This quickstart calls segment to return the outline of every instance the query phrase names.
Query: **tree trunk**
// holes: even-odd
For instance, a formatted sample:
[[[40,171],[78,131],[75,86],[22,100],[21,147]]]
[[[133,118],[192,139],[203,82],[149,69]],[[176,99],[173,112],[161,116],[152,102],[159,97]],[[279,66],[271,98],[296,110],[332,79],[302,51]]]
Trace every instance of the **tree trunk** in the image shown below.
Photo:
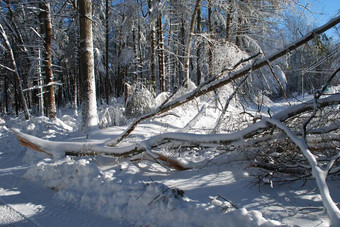
[[[18,88],[19,96],[22,107],[23,111],[24,109],[25,119],[28,120],[30,119],[29,109],[28,111],[27,103],[23,92],[22,84],[22,80],[19,73],[16,63],[13,51],[11,46],[9,42],[6,34],[1,24],[0,25],[0,32],[2,37],[3,37],[6,48],[9,53],[10,57],[11,64],[13,69],[10,71],[14,72],[15,78],[15,85],[16,83],[15,89]]]
[[[81,91],[82,111],[82,130],[86,131],[97,127],[98,122],[95,81],[94,68],[93,42],[92,27],[92,4],[91,0],[80,0],[79,3],[80,30],[80,57],[79,66]]]
[[[156,55],[156,38],[155,23],[152,21],[150,22],[151,26],[151,64],[151,82],[154,90],[156,93],[156,65],[155,61]],[[149,17],[151,16],[152,10],[152,0],[148,0],[149,13]]]
[[[188,41],[186,45],[186,50],[185,52],[186,56],[184,64],[185,78],[186,82],[185,86],[187,87],[190,79],[190,66],[189,68],[190,62],[190,57],[193,33],[194,33],[194,27],[198,10],[200,9],[201,1],[202,0],[196,0],[196,3],[193,14],[192,15],[190,26]]]
[[[230,28],[232,21],[232,16],[231,18],[232,10],[232,5],[231,0],[228,1],[227,11],[226,26],[226,35],[225,37],[226,41],[229,41],[230,33]]]
[[[164,51],[164,47],[163,30],[162,13],[160,13],[158,19],[158,43],[159,49],[158,53],[159,69],[160,87],[160,91],[163,92],[165,91],[165,66]],[[160,0],[158,1],[161,2]]]
[[[41,51],[39,47],[38,52],[38,63],[37,67],[38,73],[38,85],[41,86],[43,85],[43,80],[41,68]],[[44,89],[41,87],[39,90],[40,94],[39,95],[39,114],[40,116],[44,116]]]
[[[105,36],[106,54],[105,60],[106,62],[105,67],[106,71],[105,86],[105,93],[106,103],[109,104],[109,93],[110,87],[109,68],[109,0],[106,0],[105,20],[105,32],[106,32]]]
[[[212,40],[213,38],[213,31],[212,16],[212,0],[208,0],[208,18],[209,36],[210,39],[209,42],[208,58],[209,62],[208,61],[209,68],[209,72],[208,74],[210,79],[212,77],[213,73],[213,56],[214,48]]]
[[[201,70],[200,64],[201,58],[201,43],[199,43],[197,49],[197,85],[199,85],[201,81],[201,73],[202,75]],[[197,15],[197,33],[201,33],[201,25],[202,21],[201,14],[201,9],[199,9]]]
[[[42,32],[45,34],[44,41],[44,45],[45,49],[43,53],[44,59],[44,67],[45,79],[45,83],[48,87],[46,89],[47,95],[45,96],[46,114],[47,114],[49,118],[56,118],[56,109],[54,89],[53,83],[52,60],[51,44],[52,42],[52,28],[50,10],[50,3],[44,2],[43,3],[39,3],[40,12],[41,28]]]

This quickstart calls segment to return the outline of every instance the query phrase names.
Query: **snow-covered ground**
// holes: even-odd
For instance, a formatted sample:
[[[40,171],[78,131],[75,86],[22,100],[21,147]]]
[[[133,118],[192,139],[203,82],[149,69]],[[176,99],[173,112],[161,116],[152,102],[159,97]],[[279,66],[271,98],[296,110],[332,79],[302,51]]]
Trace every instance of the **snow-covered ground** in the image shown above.
[[[43,117],[36,117],[29,121],[7,116],[0,118],[0,225],[23,226],[231,226],[329,226],[329,221],[314,181],[292,183],[283,185],[257,185],[240,151],[228,153],[218,153],[213,147],[202,149],[195,148],[180,152],[163,147],[164,151],[184,162],[190,162],[194,168],[186,171],[175,171],[148,160],[147,156],[142,156],[137,160],[133,161],[108,157],[69,157],[54,159],[47,155],[20,146],[10,129],[17,128],[24,132],[45,139],[60,141],[82,141],[84,145],[94,143],[103,143],[124,131],[124,126],[107,128],[94,131],[88,135],[83,135],[76,130],[76,117],[62,113],[68,111],[61,111],[57,120],[52,121]],[[174,115],[150,120],[139,125],[125,143],[133,143],[161,133],[178,131],[195,116],[199,109],[197,100],[173,110]],[[212,103],[202,118],[191,130],[191,132],[207,132],[211,130],[216,119],[217,112]],[[340,183],[332,180],[329,185],[334,201],[340,201]],[[268,102],[272,111],[278,111],[287,104],[283,102],[277,103]],[[239,112],[236,105],[232,105],[230,115],[238,116]]]

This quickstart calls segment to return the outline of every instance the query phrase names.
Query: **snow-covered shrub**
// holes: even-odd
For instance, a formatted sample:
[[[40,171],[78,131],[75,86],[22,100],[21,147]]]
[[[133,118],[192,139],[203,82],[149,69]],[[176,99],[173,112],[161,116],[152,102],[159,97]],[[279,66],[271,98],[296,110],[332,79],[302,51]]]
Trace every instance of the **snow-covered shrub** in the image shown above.
[[[156,106],[159,106],[163,103],[169,98],[170,94],[167,92],[163,92],[161,93],[157,96],[155,100]]]
[[[231,68],[237,64],[241,59],[244,59],[249,58],[249,55],[245,52],[241,50],[235,45],[233,43],[227,42],[223,42],[221,43],[215,44],[214,51],[214,61],[213,74],[219,74],[223,69],[227,68]],[[240,69],[247,64],[242,64],[236,69]]]
[[[128,119],[129,118],[135,118],[140,116],[151,111],[155,106],[155,99],[152,93],[147,89],[143,87],[143,88],[139,90],[137,88],[130,96],[126,104],[125,113]]]
[[[99,128],[104,128],[114,126],[121,126],[126,124],[127,122],[127,120],[125,116],[124,115],[124,109],[123,105],[116,103],[115,105],[111,106],[107,106],[100,108],[98,112],[99,120]]]

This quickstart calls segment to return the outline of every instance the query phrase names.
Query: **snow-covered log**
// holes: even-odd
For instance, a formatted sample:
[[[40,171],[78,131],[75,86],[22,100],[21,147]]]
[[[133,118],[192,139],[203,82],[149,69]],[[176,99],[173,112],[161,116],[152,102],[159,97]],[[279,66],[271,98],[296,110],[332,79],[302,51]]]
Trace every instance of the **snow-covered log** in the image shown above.
[[[242,130],[228,134],[211,134],[207,135],[188,133],[183,133],[177,132],[160,134],[135,144],[118,147],[119,146],[112,147],[106,146],[103,144],[84,142],[67,142],[61,141],[59,142],[46,140],[29,135],[16,130],[12,130],[17,136],[22,145],[29,147],[37,151],[47,153],[50,155],[57,157],[68,155],[78,156],[87,155],[106,155],[118,157],[131,157],[141,153],[146,152],[156,160],[160,160],[169,164],[168,166],[175,166],[182,170],[188,168],[178,163],[174,164],[175,160],[172,160],[162,155],[153,153],[151,149],[172,141],[174,146],[183,146],[183,144],[190,146],[200,146],[207,143],[225,144],[229,144],[236,141],[240,141],[249,138],[262,131],[271,127],[266,118]],[[279,122],[282,122],[295,115],[308,111],[313,110],[314,106],[313,100],[290,107],[272,116],[273,119]],[[340,104],[340,94],[336,94],[323,99],[318,100],[317,104],[318,108]]]

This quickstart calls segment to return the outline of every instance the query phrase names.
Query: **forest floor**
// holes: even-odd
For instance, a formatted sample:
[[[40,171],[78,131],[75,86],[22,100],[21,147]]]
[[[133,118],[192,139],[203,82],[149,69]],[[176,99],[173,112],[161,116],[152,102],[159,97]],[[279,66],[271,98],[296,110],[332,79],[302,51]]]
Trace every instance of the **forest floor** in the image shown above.
[[[45,154],[34,151],[21,146],[10,129],[16,128],[26,133],[46,139],[58,141],[79,141],[87,144],[104,142],[121,133],[125,127],[111,127],[94,131],[90,134],[82,135],[77,129],[77,119],[66,109],[59,112],[57,120],[50,120],[44,117],[33,117],[29,122],[16,117],[6,116],[0,117],[0,226],[11,226],[161,226],[329,226],[329,220],[324,209],[316,184],[313,180],[293,182],[281,185],[257,184],[248,161],[244,160],[241,151],[223,152],[216,155],[213,148],[201,150],[194,148],[180,153],[171,149],[163,151],[175,156],[183,163],[195,163],[194,168],[184,171],[176,171],[162,166],[143,157],[133,162],[129,160],[110,157],[68,157],[55,159]],[[134,143],[161,133],[178,131],[198,112],[193,103],[176,109],[176,115],[182,118],[171,116],[147,121],[139,125],[124,143]],[[202,132],[210,127],[216,119],[215,110],[211,107],[191,132]],[[340,201],[340,181],[329,181],[329,185],[334,201]],[[283,101],[276,103],[271,102],[266,104],[273,112],[282,109],[289,103]],[[235,105],[231,110],[237,112]]]

